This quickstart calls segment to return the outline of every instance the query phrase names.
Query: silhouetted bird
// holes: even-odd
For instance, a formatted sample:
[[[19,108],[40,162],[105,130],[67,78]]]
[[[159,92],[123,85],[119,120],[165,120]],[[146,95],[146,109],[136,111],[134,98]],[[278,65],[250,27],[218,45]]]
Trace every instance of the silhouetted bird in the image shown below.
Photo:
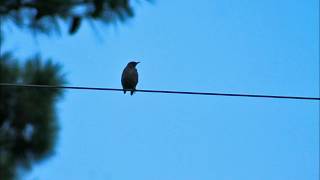
[[[137,64],[141,62],[137,62],[131,61],[133,62],[129,62],[123,71],[121,79],[122,86],[124,90],[124,95],[126,92],[126,90],[130,90],[131,91],[131,95],[133,95],[134,91],[136,90],[136,86],[138,82],[138,73],[136,67]]]

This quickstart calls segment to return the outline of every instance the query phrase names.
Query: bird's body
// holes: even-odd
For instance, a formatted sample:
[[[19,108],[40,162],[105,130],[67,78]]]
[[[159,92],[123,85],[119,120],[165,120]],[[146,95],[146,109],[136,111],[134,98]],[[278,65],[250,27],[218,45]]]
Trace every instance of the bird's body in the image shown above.
[[[132,96],[135,90],[136,90],[136,86],[138,82],[138,73],[136,67],[136,65],[140,62],[136,62],[132,61],[133,62],[129,62],[123,71],[121,79],[121,81],[124,93],[126,93],[126,90],[130,90],[131,94]]]

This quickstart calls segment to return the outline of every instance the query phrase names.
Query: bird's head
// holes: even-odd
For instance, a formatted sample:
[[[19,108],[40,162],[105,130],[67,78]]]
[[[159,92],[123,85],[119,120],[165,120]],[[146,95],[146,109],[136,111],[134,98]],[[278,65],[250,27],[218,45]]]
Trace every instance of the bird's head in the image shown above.
[[[127,66],[136,67],[136,65],[140,63],[141,62],[130,61],[132,62],[129,62]]]

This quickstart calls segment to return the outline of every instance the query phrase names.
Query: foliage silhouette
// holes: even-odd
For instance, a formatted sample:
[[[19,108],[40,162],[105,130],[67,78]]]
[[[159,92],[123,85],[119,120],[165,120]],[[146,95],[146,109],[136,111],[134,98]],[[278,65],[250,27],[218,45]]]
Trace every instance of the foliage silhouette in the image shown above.
[[[119,20],[124,21],[130,17],[133,17],[134,13],[129,0],[45,0],[0,0],[0,16],[7,21],[11,21],[20,28],[27,28],[36,32],[49,33],[53,31],[57,31],[59,32],[61,21],[68,23],[70,34],[74,34],[80,28],[82,20],[91,20],[100,21],[106,24],[115,22]]]
[[[62,94],[62,91],[58,89],[51,90],[45,89],[35,89],[15,88],[1,87],[0,96],[0,170],[0,177],[7,179],[14,179],[17,168],[29,169],[34,163],[42,160],[51,155],[55,144],[58,127],[55,111],[55,103]],[[0,56],[0,82],[9,82],[31,84],[44,84],[61,85],[65,83],[65,78],[61,73],[60,66],[53,63],[50,59],[43,64],[39,55],[29,59],[21,66],[9,53],[5,53]]]

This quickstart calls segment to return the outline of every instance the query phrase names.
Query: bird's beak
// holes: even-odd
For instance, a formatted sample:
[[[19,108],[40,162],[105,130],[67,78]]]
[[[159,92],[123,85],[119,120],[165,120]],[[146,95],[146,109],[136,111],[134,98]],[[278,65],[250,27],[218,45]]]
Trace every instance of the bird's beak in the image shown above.
[[[140,62],[137,62],[138,65]]]

